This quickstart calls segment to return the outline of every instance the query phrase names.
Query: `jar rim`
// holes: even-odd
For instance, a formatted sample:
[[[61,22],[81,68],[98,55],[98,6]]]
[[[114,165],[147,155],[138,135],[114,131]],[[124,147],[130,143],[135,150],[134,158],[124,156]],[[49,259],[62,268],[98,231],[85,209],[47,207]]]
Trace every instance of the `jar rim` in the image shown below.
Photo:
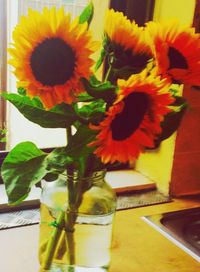
[[[105,177],[107,170],[108,169],[101,169],[101,170],[90,172],[89,175],[85,176],[81,176],[80,177],[79,172],[78,170],[74,170],[73,173],[62,173],[58,176],[62,177],[66,177],[69,178],[78,179],[85,180],[98,178],[103,177]]]

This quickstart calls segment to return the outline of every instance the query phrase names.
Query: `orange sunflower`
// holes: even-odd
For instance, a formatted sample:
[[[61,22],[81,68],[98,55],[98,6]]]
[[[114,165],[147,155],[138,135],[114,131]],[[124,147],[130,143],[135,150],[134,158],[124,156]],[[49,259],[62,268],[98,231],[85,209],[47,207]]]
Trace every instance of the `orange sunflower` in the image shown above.
[[[105,34],[108,39],[108,42],[106,50],[114,58],[112,64],[115,69],[120,69],[126,67],[132,67],[131,75],[134,71],[134,73],[138,73],[142,71],[146,67],[148,63],[153,57],[152,52],[151,46],[143,28],[138,26],[134,21],[132,23],[122,12],[118,12],[111,9],[107,11],[105,21],[105,26],[104,30]]]
[[[36,96],[40,97],[45,107],[48,109],[62,102],[71,103],[82,90],[82,86],[80,82],[81,77],[88,78],[91,74],[91,67],[93,63],[91,56],[95,49],[97,44],[91,40],[91,35],[87,29],[87,23],[79,24],[78,18],[71,23],[70,14],[65,14],[63,8],[57,10],[54,8],[50,9],[44,8],[42,13],[37,12],[30,9],[27,17],[23,16],[13,32],[13,38],[14,42],[13,47],[8,49],[12,59],[8,62],[16,68],[14,72],[18,80],[18,86],[23,87],[27,90],[27,94],[31,97]]]
[[[173,83],[184,83],[194,85],[200,85],[200,38],[199,34],[195,33],[195,29],[191,27],[185,27],[180,25],[177,21],[173,22],[158,23],[152,22],[147,23],[146,28],[154,42],[155,46],[155,52],[156,60],[158,68],[158,73],[163,76],[170,78]]]
[[[163,116],[170,111],[169,105],[172,103],[173,99],[168,91],[169,85],[166,79],[161,80],[152,76],[147,76],[147,72],[145,69],[141,74],[133,75],[126,81],[124,80],[118,80],[119,91],[118,96],[114,104],[109,109],[106,114],[106,118],[97,126],[92,125],[90,128],[101,132],[96,135],[96,140],[89,145],[92,146],[98,146],[94,152],[98,157],[100,157],[103,163],[112,163],[116,161],[124,163],[137,158],[140,152],[144,152],[145,147],[154,147],[154,141],[161,130],[160,124],[163,119]]]

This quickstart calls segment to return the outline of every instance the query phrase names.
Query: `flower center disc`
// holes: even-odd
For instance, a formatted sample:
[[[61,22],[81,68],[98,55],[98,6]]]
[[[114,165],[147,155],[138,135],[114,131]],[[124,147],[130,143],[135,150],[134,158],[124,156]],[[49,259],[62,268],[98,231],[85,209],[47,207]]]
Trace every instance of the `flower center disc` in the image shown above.
[[[116,58],[114,62],[114,64],[115,68],[120,69],[125,67],[123,66],[130,67],[137,73],[141,72],[146,66],[148,62],[151,58],[152,56],[144,52],[142,53],[138,53],[134,52],[130,49],[126,49],[122,46],[113,43],[113,47],[111,48],[111,52],[114,51],[114,54]]]
[[[117,114],[115,119],[111,122],[112,137],[114,140],[119,141],[124,140],[131,136],[138,128],[143,120],[145,114],[148,108],[149,102],[148,95],[144,93],[138,92],[134,92],[126,97],[124,100],[124,107],[121,113]]]
[[[169,69],[177,68],[182,69],[187,69],[188,67],[187,61],[186,60],[184,56],[176,49],[172,47],[169,47],[168,54],[169,59],[170,61],[170,65]]]
[[[72,48],[63,40],[59,38],[49,38],[51,39],[46,39],[42,42],[36,47],[35,47],[31,56],[30,63],[32,71],[36,79],[37,80],[44,85],[51,86],[59,85],[63,84],[73,76],[75,65],[76,58],[75,60],[75,54]]]

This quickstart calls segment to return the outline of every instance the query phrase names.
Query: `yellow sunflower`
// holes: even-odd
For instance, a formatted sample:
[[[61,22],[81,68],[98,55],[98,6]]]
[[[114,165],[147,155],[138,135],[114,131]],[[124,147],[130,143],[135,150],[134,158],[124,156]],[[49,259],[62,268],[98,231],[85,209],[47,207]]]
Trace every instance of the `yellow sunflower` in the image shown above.
[[[169,77],[173,83],[183,83],[195,85],[200,85],[200,38],[199,34],[195,33],[195,28],[182,26],[176,21],[171,22],[167,22],[159,23],[151,22],[147,23],[146,28],[150,35],[155,45],[155,52],[156,60],[158,68],[158,73],[165,77]]]
[[[91,129],[99,131],[94,142],[91,143],[90,146],[96,146],[95,154],[100,157],[103,163],[112,163],[116,161],[124,163],[136,159],[141,152],[144,152],[145,147],[154,147],[154,141],[161,130],[160,124],[163,119],[163,116],[170,111],[169,105],[172,103],[173,99],[168,91],[169,85],[166,79],[161,80],[152,76],[147,76],[147,72],[145,69],[141,74],[133,75],[126,81],[124,80],[118,80],[119,91],[118,96],[114,104],[109,109],[104,120],[97,126],[91,125]]]
[[[104,31],[108,39],[108,45],[107,52],[114,57],[113,64],[112,62],[114,68],[118,69],[126,67],[132,67],[135,73],[139,73],[145,68],[152,57],[152,51],[150,41],[145,34],[144,28],[139,26],[133,21],[131,22],[122,12],[118,12],[111,9],[107,11],[105,21],[105,27]]]
[[[44,105],[48,109],[62,102],[71,103],[82,90],[82,86],[80,82],[81,77],[88,78],[91,74],[91,67],[93,63],[91,56],[95,49],[97,44],[91,40],[91,35],[87,29],[87,23],[79,24],[78,18],[71,22],[70,15],[65,13],[63,8],[57,10],[54,8],[50,9],[44,8],[42,13],[29,9],[28,16],[22,16],[20,21],[13,32],[13,47],[8,49],[12,57],[9,62],[15,69],[14,73],[18,79],[18,86],[26,88],[28,96],[36,96],[40,97]]]

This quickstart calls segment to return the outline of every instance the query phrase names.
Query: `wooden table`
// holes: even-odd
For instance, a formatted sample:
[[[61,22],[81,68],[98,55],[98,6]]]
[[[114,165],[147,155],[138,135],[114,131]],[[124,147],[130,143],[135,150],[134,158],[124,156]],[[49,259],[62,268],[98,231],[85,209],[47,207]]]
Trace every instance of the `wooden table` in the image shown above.
[[[200,201],[196,201],[187,199],[189,200],[175,200],[174,202],[127,210],[117,212],[115,220],[111,266],[109,272],[195,272],[200,271],[200,264],[190,256],[167,239],[141,219],[141,216],[159,213],[184,209],[191,207],[195,207],[200,206]],[[37,259],[37,253],[39,229],[37,224],[33,226],[29,226],[5,230],[0,230],[0,272],[39,272],[39,265]]]

